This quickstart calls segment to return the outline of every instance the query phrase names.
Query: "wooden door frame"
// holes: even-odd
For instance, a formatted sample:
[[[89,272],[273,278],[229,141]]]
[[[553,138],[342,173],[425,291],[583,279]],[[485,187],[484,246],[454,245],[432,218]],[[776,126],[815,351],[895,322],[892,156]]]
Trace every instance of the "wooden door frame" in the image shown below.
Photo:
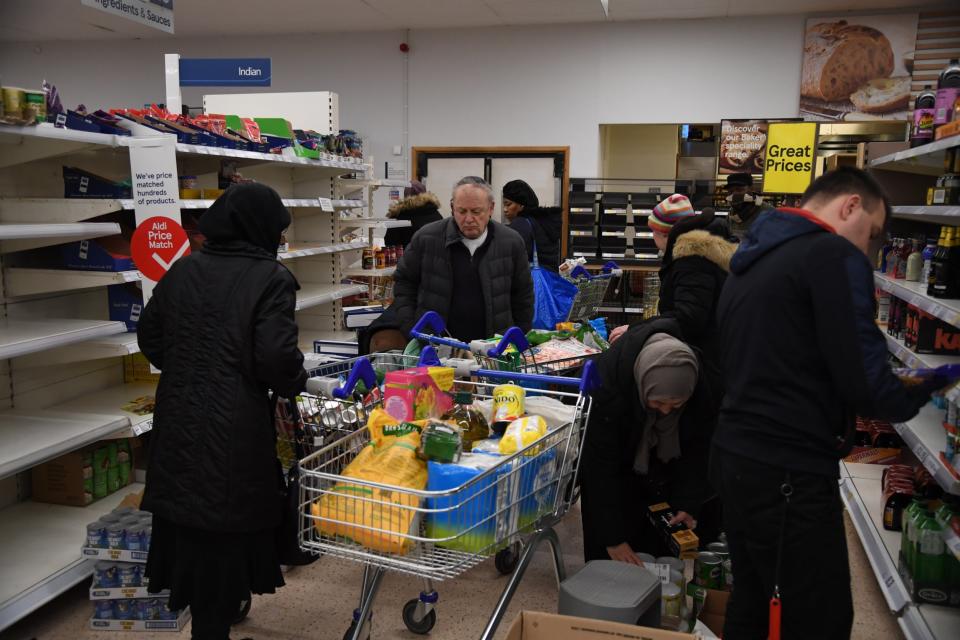
[[[417,171],[420,154],[437,155],[471,155],[482,156],[491,154],[524,156],[550,154],[563,154],[563,175],[561,189],[562,232],[561,237],[561,256],[567,256],[568,226],[568,211],[570,168],[570,146],[501,146],[483,147],[471,146],[461,147],[413,146],[411,150],[411,170],[410,175],[415,179],[420,179]]]

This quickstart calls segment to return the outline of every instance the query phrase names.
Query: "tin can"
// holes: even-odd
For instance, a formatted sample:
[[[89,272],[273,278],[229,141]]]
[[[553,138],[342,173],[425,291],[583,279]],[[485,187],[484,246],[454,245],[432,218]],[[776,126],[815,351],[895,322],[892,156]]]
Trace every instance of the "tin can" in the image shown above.
[[[356,410],[355,409],[347,408],[342,411],[341,416],[342,429],[349,431],[354,431],[360,426],[360,420]]]
[[[113,600],[113,618],[117,620],[130,620],[134,618],[135,601],[130,599],[120,599],[116,600]]]
[[[108,525],[116,523],[119,523],[123,516],[110,512],[101,517],[100,521]]]
[[[120,586],[117,564],[109,561],[97,561],[94,566],[94,586],[102,588],[115,588]]]
[[[132,515],[136,515],[137,510],[132,507],[128,506],[124,506],[122,507],[118,507],[111,512],[111,513],[119,518],[124,518],[128,517]]]
[[[155,620],[159,618],[160,614],[160,605],[158,600],[154,598],[142,600],[141,605],[142,620]]]
[[[144,550],[142,542],[142,536],[145,525],[138,519],[135,524],[126,526],[126,537],[125,541],[127,549],[133,551],[140,551]]]
[[[152,534],[152,525],[148,526],[145,526],[141,533],[141,545],[143,551],[149,551]]]
[[[326,428],[333,429],[339,427],[341,415],[341,406],[339,402],[333,401],[324,401],[321,407],[321,422]]]
[[[113,601],[109,600],[97,600],[95,604],[95,612],[94,617],[98,619],[107,620],[113,619]]]
[[[87,531],[86,546],[96,548],[107,548],[107,535],[106,524],[101,521],[97,521],[87,525]]]
[[[120,587],[136,587],[140,586],[141,578],[141,574],[139,565],[131,563],[120,563],[118,572]]]
[[[695,583],[701,586],[712,589],[722,589],[723,585],[723,572],[722,561],[716,554],[708,552],[701,552],[695,560],[694,571],[694,577]]]
[[[25,90],[17,87],[2,87],[2,96],[5,113],[7,117],[19,119],[22,118],[23,111],[26,101]]]
[[[722,560],[724,560],[729,557],[729,552],[727,544],[722,542],[711,542],[706,547],[707,551],[716,555]]]
[[[672,583],[662,584],[661,599],[661,615],[665,617],[674,617],[679,618],[681,613],[682,594],[680,588],[676,585]]]
[[[159,602],[159,620],[177,620],[179,612],[169,609],[169,599],[161,599]]]
[[[502,436],[508,424],[514,420],[524,415],[525,391],[522,387],[512,384],[502,384],[493,389],[493,418],[491,422],[492,429],[498,436]]]
[[[125,542],[125,528],[123,524],[116,522],[107,526],[107,545],[109,549],[123,549]]]
[[[28,110],[34,110],[34,121],[39,124],[47,121],[46,96],[42,91],[38,91],[24,90],[24,116],[28,116]]]

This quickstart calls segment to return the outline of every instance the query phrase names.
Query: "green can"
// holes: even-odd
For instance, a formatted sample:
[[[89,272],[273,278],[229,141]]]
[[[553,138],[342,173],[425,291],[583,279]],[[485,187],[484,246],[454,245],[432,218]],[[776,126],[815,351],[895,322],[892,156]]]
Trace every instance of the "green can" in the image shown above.
[[[724,589],[722,559],[714,553],[708,552],[700,552],[694,563],[694,579],[697,584],[706,588],[720,590]]]

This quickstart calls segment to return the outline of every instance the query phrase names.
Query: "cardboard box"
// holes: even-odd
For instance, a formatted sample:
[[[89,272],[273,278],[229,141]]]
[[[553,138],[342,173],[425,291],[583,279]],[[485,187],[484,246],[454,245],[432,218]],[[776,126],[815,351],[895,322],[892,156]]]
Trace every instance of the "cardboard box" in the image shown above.
[[[699,618],[714,634],[721,636],[723,631],[723,627],[725,620],[725,616],[731,592],[721,590],[705,589],[706,597]]]
[[[97,450],[106,449],[113,445],[117,445],[123,440],[108,440],[92,444],[39,465],[32,469],[32,499],[37,502],[75,506],[86,506],[97,500],[119,490],[133,482],[133,447],[129,447],[129,467],[125,476],[125,482],[121,482],[119,471],[111,471],[116,465],[110,465],[106,455],[99,455]],[[98,481],[108,484],[103,487],[102,495],[97,498],[98,491],[94,488]],[[94,472],[94,466],[104,466],[100,474]],[[109,484],[116,484],[114,488]]]
[[[132,282],[121,284],[107,286],[109,314],[109,319],[115,321],[125,322],[128,332],[136,332],[138,322],[143,309],[143,295],[139,283]]]
[[[121,236],[113,236],[94,240],[84,240],[61,245],[61,259],[65,268],[78,270],[116,272],[136,270],[136,267],[131,256],[129,240]]]
[[[922,310],[909,305],[907,312],[905,335],[904,339],[906,346],[917,353],[923,354],[950,355],[960,354],[960,330]]]
[[[944,138],[960,135],[960,120],[955,120],[953,121],[935,128],[935,139],[940,140]]]
[[[514,620],[507,633],[506,640],[607,640],[614,638],[633,640],[689,640],[697,637],[690,634],[625,624],[566,616],[541,612],[523,611]]]
[[[177,619],[173,620],[109,620],[92,617],[89,621],[89,628],[93,630],[110,631],[163,631],[178,632],[184,629],[191,616],[188,608],[181,611]]]
[[[696,558],[700,541],[695,533],[691,531],[683,524],[670,525],[669,522],[676,513],[666,501],[648,506],[647,513],[648,519],[661,535],[671,552],[679,558]]]
[[[158,382],[160,378],[160,373],[155,373],[151,371],[149,362],[143,354],[139,353],[128,356],[124,356],[124,380],[126,383],[137,382]]]

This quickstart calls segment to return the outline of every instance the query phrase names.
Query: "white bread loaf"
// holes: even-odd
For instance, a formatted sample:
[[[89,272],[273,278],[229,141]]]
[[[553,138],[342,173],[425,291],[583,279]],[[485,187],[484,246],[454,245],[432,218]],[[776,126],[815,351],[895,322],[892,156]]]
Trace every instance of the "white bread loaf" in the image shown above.
[[[849,97],[851,101],[859,111],[867,113],[888,113],[894,111],[903,110],[909,108],[910,90],[910,76],[901,76],[890,78],[879,78],[868,81]]]
[[[807,29],[804,49],[805,59],[802,77],[801,94],[806,97],[832,102],[846,99],[867,81],[887,77],[893,72],[894,58],[892,48],[887,38],[878,30],[862,25],[849,25],[844,19],[837,22],[817,24]]]

